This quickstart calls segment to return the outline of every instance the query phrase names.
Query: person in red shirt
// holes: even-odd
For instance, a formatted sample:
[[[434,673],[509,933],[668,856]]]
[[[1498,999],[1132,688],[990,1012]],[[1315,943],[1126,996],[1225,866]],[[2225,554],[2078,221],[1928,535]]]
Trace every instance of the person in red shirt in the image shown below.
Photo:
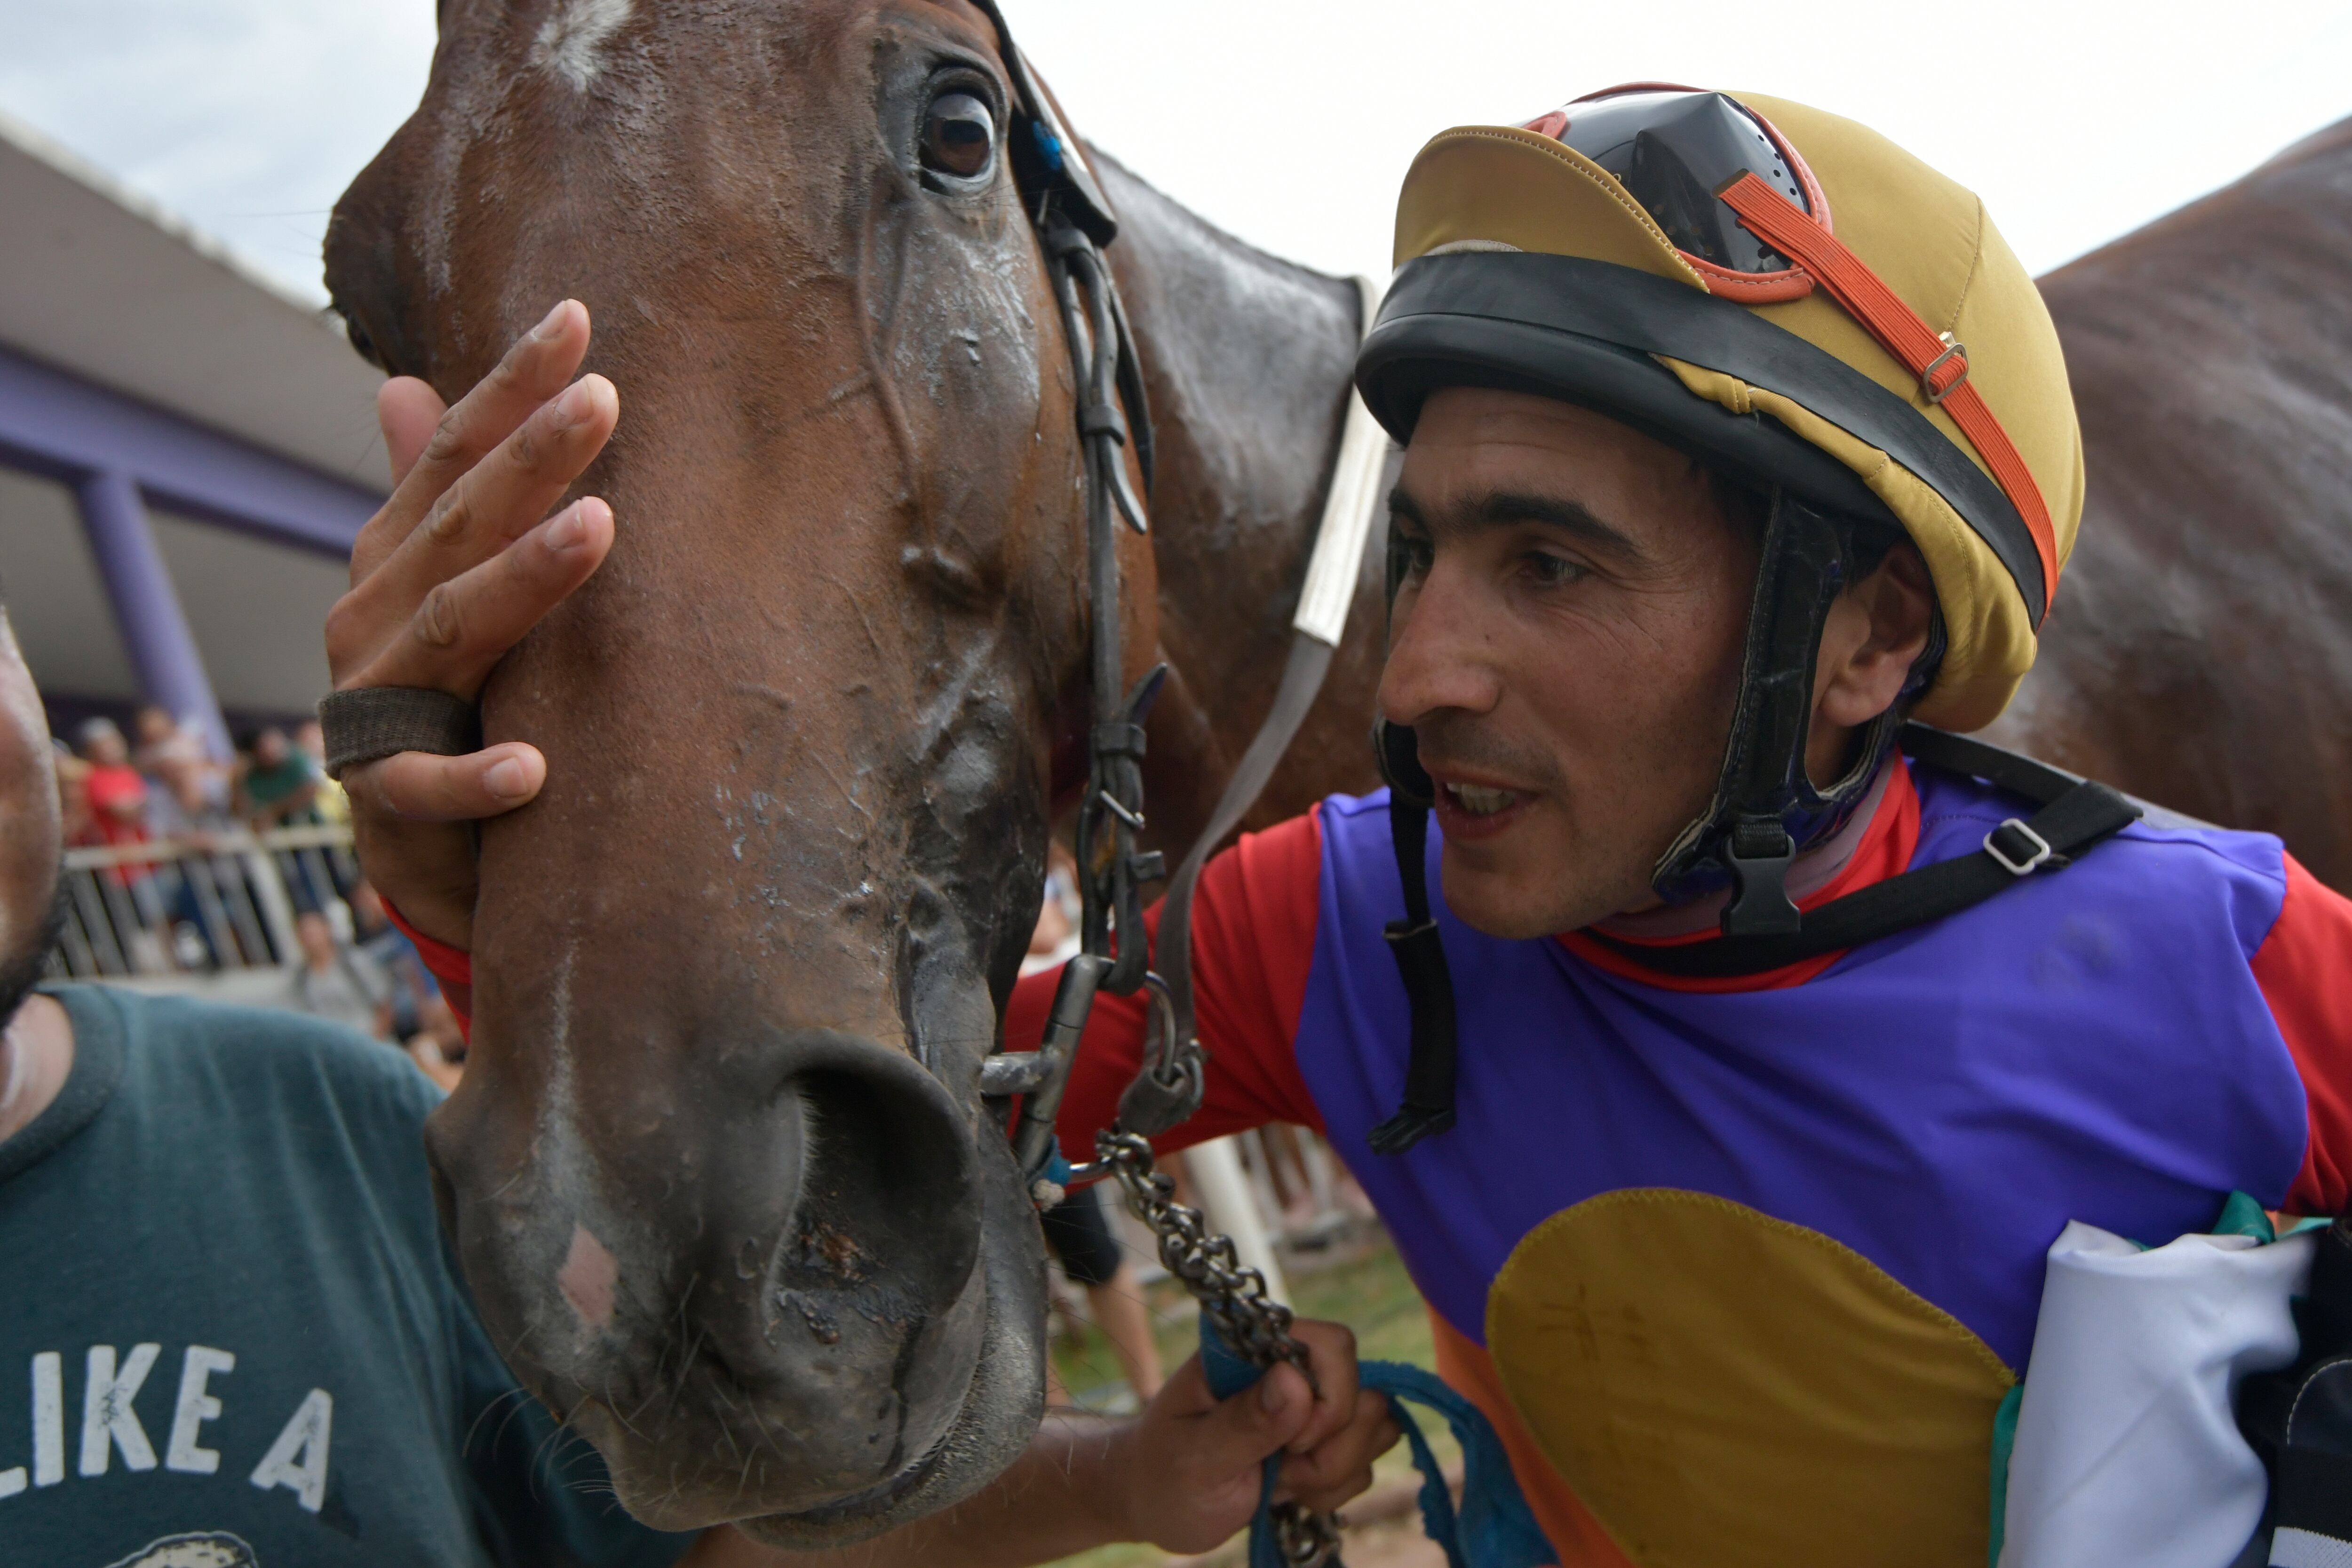
[[[90,766],[82,784],[92,841],[110,847],[147,841],[148,793],[146,782],[131,762],[127,743],[118,725],[103,717],[86,721],[79,733],[80,754]]]

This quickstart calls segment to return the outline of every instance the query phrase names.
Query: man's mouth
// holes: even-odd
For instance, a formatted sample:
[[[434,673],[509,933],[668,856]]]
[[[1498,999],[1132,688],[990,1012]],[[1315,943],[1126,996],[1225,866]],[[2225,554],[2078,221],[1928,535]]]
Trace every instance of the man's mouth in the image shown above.
[[[1443,786],[1452,804],[1466,815],[1474,816],[1490,816],[1506,809],[1518,799],[1517,792],[1501,788],[1471,784],[1449,784]]]
[[[1508,833],[1526,816],[1538,796],[1528,791],[1494,784],[1440,780],[1435,804],[1438,825],[1450,842],[1467,844],[1494,838]]]

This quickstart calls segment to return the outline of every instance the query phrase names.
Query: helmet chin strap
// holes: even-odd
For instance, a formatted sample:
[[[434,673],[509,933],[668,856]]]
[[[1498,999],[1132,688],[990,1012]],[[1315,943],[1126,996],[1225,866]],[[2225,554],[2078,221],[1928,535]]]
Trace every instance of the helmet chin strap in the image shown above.
[[[1722,769],[1707,810],[1684,828],[1656,864],[1652,885],[1669,903],[1684,901],[1729,879],[1734,892],[1722,915],[1722,931],[1728,936],[1788,934],[1800,929],[1801,915],[1786,889],[1787,872],[1801,850],[1833,833],[1864,795],[1892,744],[1899,721],[1891,709],[1864,728],[1845,773],[1824,789],[1814,786],[1806,765],[1816,668],[1829,610],[1853,580],[1854,523],[1848,518],[1818,510],[1781,487],[1774,487],[1749,613],[1740,681]]]

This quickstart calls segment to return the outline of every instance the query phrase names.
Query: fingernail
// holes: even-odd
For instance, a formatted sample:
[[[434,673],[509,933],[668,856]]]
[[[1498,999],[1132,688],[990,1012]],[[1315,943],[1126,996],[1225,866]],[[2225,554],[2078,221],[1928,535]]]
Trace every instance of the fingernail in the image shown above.
[[[524,768],[519,760],[509,756],[493,764],[484,774],[485,784],[493,795],[502,799],[517,799],[527,792],[528,783]]]
[[[583,378],[566,390],[558,400],[557,406],[558,413],[567,424],[578,424],[587,417],[593,399],[592,389],[587,380]]]
[[[576,502],[557,516],[550,525],[546,541],[552,549],[560,552],[571,550],[582,542],[585,533],[583,505]]]
[[[542,341],[552,338],[558,334],[562,321],[572,300],[567,299],[559,302],[532,331],[532,339]]]

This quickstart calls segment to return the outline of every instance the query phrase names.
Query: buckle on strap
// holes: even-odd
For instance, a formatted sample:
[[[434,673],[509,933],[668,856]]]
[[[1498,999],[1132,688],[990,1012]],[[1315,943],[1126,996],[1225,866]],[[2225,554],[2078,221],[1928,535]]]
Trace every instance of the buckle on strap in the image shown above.
[[[1919,375],[1923,395],[1930,405],[1937,405],[1969,380],[1969,368],[1964,343],[1958,342],[1950,331],[1937,333],[1939,340],[1948,346],[1920,371]],[[1938,369],[1957,357],[1959,363],[1959,374],[1939,390],[1934,383]]]
[[[1985,837],[1982,847],[1991,858],[2013,877],[2023,877],[2032,872],[2053,858],[2053,850],[2050,843],[2022,820],[2013,817],[2005,820]],[[2020,853],[2012,854],[2001,844],[2005,835]]]

